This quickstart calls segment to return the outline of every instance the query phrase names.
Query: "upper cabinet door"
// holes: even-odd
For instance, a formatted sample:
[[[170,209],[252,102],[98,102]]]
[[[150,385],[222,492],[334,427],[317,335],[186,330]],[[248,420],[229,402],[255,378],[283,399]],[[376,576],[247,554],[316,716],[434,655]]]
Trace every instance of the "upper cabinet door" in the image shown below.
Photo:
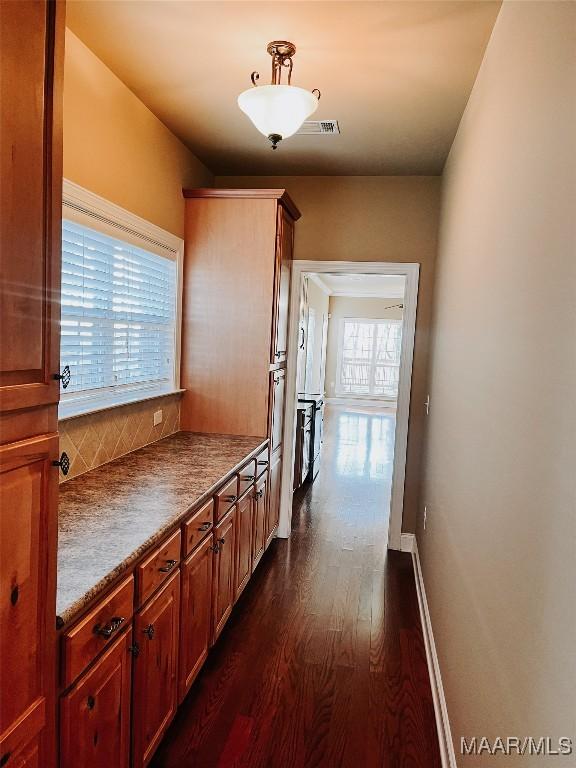
[[[271,362],[272,364],[285,363],[287,356],[288,326],[289,295],[290,289],[291,263],[293,254],[294,222],[281,204],[278,208],[278,222],[275,285],[275,317],[274,340]]]
[[[2,295],[0,306],[0,410],[7,411],[58,402],[60,386],[54,376],[59,373],[59,313],[62,163],[61,96],[63,45],[64,3],[41,0],[13,0],[0,4],[0,35],[2,42],[0,89],[1,176],[0,195],[0,288]]]

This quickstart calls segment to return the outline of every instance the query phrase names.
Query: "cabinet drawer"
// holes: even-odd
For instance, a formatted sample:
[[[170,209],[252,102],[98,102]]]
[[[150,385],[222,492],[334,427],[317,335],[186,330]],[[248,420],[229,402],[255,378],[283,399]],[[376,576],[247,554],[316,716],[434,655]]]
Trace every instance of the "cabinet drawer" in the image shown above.
[[[183,550],[184,557],[191,553],[194,548],[209,534],[213,527],[214,511],[214,502],[212,498],[207,503],[194,513],[188,521],[184,523],[183,528],[184,543]]]
[[[220,520],[232,506],[238,498],[238,476],[235,474],[229,482],[215,494],[214,498],[215,508],[214,512],[216,521]]]
[[[180,560],[181,546],[181,533],[179,529],[162,545],[158,548],[143,562],[136,568],[137,580],[137,605],[142,605],[145,601],[177,567]]]
[[[248,489],[252,487],[256,478],[256,460],[252,459],[249,463],[245,465],[239,473],[238,488],[238,496],[239,498],[245,494]]]
[[[256,477],[259,478],[268,470],[269,466],[269,450],[268,446],[258,454],[256,458]]]
[[[63,685],[66,686],[72,683],[79,675],[111,642],[124,627],[129,625],[133,612],[134,581],[131,575],[105,598],[81,621],[63,634]]]

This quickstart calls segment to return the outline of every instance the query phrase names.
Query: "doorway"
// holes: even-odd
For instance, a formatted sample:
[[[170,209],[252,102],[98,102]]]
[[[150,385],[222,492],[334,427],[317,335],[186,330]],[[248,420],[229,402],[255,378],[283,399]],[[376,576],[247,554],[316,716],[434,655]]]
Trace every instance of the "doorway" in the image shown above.
[[[293,492],[302,479],[298,474],[303,450],[309,451],[309,439],[305,444],[307,415],[302,408],[309,407],[313,416],[314,405],[305,406],[304,401],[318,402],[320,397],[326,409],[327,440],[332,442],[325,457],[340,461],[345,453],[332,441],[343,440],[349,443],[349,460],[355,462],[364,461],[364,467],[355,470],[370,473],[370,462],[379,462],[380,473],[388,474],[388,493],[379,494],[385,519],[389,519],[387,542],[390,549],[401,549],[402,515],[408,422],[419,268],[417,264],[294,261],[293,266],[290,310],[283,468],[279,535],[287,538],[291,530]],[[310,481],[315,473],[304,466]],[[318,298],[319,291],[324,294],[324,300]],[[355,451],[350,444],[356,442]]]

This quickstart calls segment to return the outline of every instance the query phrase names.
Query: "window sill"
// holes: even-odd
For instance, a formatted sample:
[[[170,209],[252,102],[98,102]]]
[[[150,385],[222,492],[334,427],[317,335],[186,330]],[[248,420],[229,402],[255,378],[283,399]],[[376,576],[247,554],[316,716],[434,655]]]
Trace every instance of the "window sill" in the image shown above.
[[[60,402],[58,409],[58,420],[62,421],[94,413],[105,411],[135,403],[143,402],[159,398],[164,397],[182,394],[186,390],[182,389],[152,389],[143,391],[122,393],[114,397],[94,398],[83,400],[80,399]]]

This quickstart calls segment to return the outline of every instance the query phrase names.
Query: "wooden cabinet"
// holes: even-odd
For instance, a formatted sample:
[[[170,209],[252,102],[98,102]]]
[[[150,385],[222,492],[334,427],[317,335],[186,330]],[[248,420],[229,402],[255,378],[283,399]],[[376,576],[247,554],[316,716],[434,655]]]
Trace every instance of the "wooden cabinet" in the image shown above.
[[[266,543],[266,528],[267,522],[266,518],[268,505],[268,484],[267,475],[264,475],[259,481],[255,489],[254,496],[253,529],[252,554],[252,572],[256,567],[265,551]]]
[[[282,464],[280,456],[271,464],[270,475],[269,498],[267,519],[266,532],[266,547],[269,544],[277,529],[279,520],[281,481]]]
[[[269,371],[286,366],[290,280],[294,223],[301,215],[284,189],[245,190],[197,189],[184,191],[186,202],[181,383],[185,391],[181,405],[181,428],[196,431],[269,437],[271,406],[275,391]],[[276,398],[276,443],[281,442],[280,411],[284,403],[282,396]]]
[[[279,207],[278,214],[276,259],[275,284],[275,293],[274,342],[271,359],[271,364],[285,363],[287,356],[288,328],[288,317],[291,263],[293,255],[294,220],[283,207]]]
[[[249,491],[237,504],[236,517],[235,560],[234,591],[234,602],[238,599],[249,580],[252,572],[253,501],[253,492]]]
[[[181,545],[181,531],[177,530],[172,536],[151,553],[136,569],[137,591],[137,605],[142,605],[165,580],[170,573],[176,569],[180,561]]]
[[[138,653],[134,660],[133,711],[132,741],[133,745],[133,768],[141,768],[147,765],[174,715],[177,707],[178,655],[180,605],[180,573],[179,568],[170,578],[166,584],[134,618],[134,642],[138,647]]]
[[[56,554],[58,475],[52,463],[58,456],[58,435],[48,435],[0,447],[0,675],[2,691],[0,695],[0,759],[14,753],[36,737],[43,728],[53,722],[51,710],[54,706],[55,610]]]
[[[53,766],[55,762],[55,642],[56,531],[58,496],[58,469],[51,464],[58,459],[57,414],[60,386],[55,376],[59,371],[59,314],[62,147],[61,121],[64,29],[64,3],[37,0],[0,3],[1,70],[0,75],[0,326],[1,332],[0,355],[0,535],[0,765]]]
[[[236,519],[236,508],[234,507],[215,527],[213,536],[214,542],[214,566],[212,612],[212,643],[217,639],[229,616],[234,602],[234,574]]]
[[[270,421],[270,448],[272,456],[280,450],[282,444],[284,420],[286,369],[278,369],[270,374],[271,378],[271,398]]]
[[[61,698],[60,749],[60,768],[101,768],[108,765],[117,768],[128,768],[130,761],[130,709],[132,657],[129,650],[132,640],[132,632],[124,632],[97,661],[91,669],[81,677],[75,687]]]
[[[134,579],[131,575],[116,587],[102,600],[79,622],[62,633],[62,649],[61,678],[64,686],[70,685],[98,655],[112,643],[117,635],[130,625],[133,612],[134,594]]]
[[[182,565],[181,574],[181,604],[179,660],[179,702],[183,699],[192,684],[207,656],[210,644],[212,597],[213,559],[213,538],[211,534],[188,558]]]
[[[58,402],[60,386],[54,375],[59,372],[59,307],[57,299],[60,283],[60,234],[62,171],[61,146],[61,122],[63,35],[63,3],[19,0],[2,4],[0,16],[0,35],[2,42],[0,89],[0,133],[2,137],[1,165],[0,266],[2,343],[0,347],[0,407],[3,412]]]

